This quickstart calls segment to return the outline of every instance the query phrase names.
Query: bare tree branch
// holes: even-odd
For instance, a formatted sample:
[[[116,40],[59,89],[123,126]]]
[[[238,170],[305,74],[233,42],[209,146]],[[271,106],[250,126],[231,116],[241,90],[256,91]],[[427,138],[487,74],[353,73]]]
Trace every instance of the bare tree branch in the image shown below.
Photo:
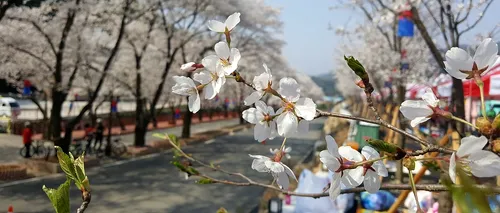
[[[494,1],[490,1],[485,7],[481,13],[481,16],[471,25],[460,32],[458,32],[458,36],[460,36],[465,33],[471,30],[472,29],[483,19],[484,15],[490,6],[493,2]]]

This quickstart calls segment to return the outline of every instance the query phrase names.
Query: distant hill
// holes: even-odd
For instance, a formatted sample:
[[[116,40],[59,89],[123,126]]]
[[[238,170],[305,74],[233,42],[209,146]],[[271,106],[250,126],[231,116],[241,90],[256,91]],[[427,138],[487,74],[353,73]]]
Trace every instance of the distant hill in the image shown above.
[[[339,95],[339,93],[336,88],[334,80],[333,75],[329,73],[324,73],[326,74],[315,75],[317,76],[311,76],[312,80],[320,87],[322,88],[326,96],[335,96]]]

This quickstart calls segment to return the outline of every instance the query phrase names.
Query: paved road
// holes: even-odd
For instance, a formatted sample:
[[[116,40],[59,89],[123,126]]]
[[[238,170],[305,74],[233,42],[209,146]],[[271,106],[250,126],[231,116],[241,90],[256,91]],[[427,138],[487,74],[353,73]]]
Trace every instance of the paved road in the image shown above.
[[[203,123],[193,124],[191,128],[191,134],[194,134],[223,128],[239,124],[239,118],[235,118],[235,119],[215,121],[211,122],[207,122]],[[164,129],[152,130],[147,133],[146,136],[146,141],[149,141],[154,140],[153,134],[156,133],[161,133],[174,134],[178,136],[180,136],[182,132],[182,126],[177,126],[179,127],[175,127]],[[121,136],[123,142],[127,144],[128,145],[132,145],[134,141],[134,134],[125,134]]]
[[[211,185],[196,185],[193,179],[183,180],[175,168],[169,163],[172,155],[168,152],[152,156],[102,168],[91,169],[88,173],[93,192],[92,197],[92,202],[87,212],[138,212],[213,213],[222,206],[227,208],[232,213],[247,212],[257,204],[264,189],[257,187],[239,187],[215,184]],[[270,141],[265,145],[259,144],[253,140],[252,130],[240,132],[230,136],[221,136],[212,141],[184,148],[186,152],[203,161],[216,163],[227,170],[244,173],[253,179],[266,182],[272,180],[270,175],[251,170],[251,160],[247,153],[269,155],[269,148],[277,148],[281,142],[281,138]],[[59,176],[7,186],[0,187],[0,210],[12,204],[16,213],[21,212],[53,212],[49,202],[40,187],[44,184],[50,187],[55,187],[64,181],[64,177]],[[310,133],[298,139],[288,139],[286,144],[292,146],[292,159],[298,160],[307,155],[321,134],[322,120],[318,120],[311,124]],[[72,185],[71,197],[73,213],[78,206],[81,200],[79,193]],[[235,179],[200,168],[200,171],[208,172],[214,177],[220,178]]]
[[[0,163],[17,162],[21,161],[23,158],[19,155],[19,151],[22,146],[22,137],[18,135],[14,135],[0,134]],[[223,120],[203,123],[193,124],[192,129],[191,127],[192,134],[213,130],[235,125],[239,123],[239,118],[235,118],[237,119]],[[149,131],[146,136],[146,141],[150,141],[153,140],[152,133],[162,133],[175,134],[180,136],[182,131],[182,127],[171,127],[173,128],[162,129]],[[134,133],[130,134],[125,134],[121,136],[123,142],[128,145],[132,145],[134,141]]]

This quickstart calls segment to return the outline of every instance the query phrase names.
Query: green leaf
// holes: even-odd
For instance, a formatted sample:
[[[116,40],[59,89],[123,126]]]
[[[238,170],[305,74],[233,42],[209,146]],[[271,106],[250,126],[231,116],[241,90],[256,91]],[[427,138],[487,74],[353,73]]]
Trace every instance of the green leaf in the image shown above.
[[[74,164],[76,172],[77,177],[79,181],[83,181],[85,179],[86,175],[85,176],[84,161],[84,154],[81,154],[74,162]]]
[[[159,133],[155,133],[151,136],[158,138],[166,140],[167,138],[168,137],[164,134]]]
[[[228,212],[225,208],[221,207],[222,208],[218,209],[216,213],[228,213]]]
[[[179,147],[180,144],[179,144],[177,136],[174,134],[168,134],[168,138],[176,145]]]
[[[175,166],[180,170],[184,172],[189,173],[185,166],[183,165],[178,161],[172,161],[171,163]]]
[[[364,81],[369,79],[368,75],[365,69],[361,63],[352,56],[347,56],[349,57],[344,56],[345,61],[346,59],[347,64],[354,72],[357,76],[358,76]]]
[[[56,151],[60,166],[61,166],[61,168],[70,179],[77,181],[77,175],[75,169],[74,164],[72,160],[72,156],[70,152],[70,156],[69,156],[63,152],[61,148],[57,146],[55,146]]]
[[[386,142],[382,140],[376,139],[368,138],[366,139],[365,139],[368,143],[371,146],[375,149],[380,152],[384,152],[389,153],[393,155],[395,160],[399,160],[406,156],[406,152],[404,150],[397,146],[391,143]]]
[[[84,179],[81,183],[82,185],[85,190],[89,192],[91,191],[90,186],[90,184],[87,176],[86,175]]]
[[[67,180],[56,189],[47,188],[44,184],[42,188],[45,193],[46,193],[52,204],[54,208],[56,213],[69,213],[70,211],[69,189],[71,181],[71,179],[67,178]]]
[[[196,182],[199,184],[210,184],[214,183],[211,179],[205,178],[201,179]]]

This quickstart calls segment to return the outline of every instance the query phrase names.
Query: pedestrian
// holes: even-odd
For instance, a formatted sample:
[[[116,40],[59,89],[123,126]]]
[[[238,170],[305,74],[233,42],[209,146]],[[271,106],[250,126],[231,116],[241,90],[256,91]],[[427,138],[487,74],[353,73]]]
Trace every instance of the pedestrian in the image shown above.
[[[97,127],[95,133],[95,138],[94,147],[93,145],[94,150],[101,150],[103,138],[104,128],[104,126],[102,122],[102,119],[98,118],[97,121]],[[96,149],[97,144],[99,144],[98,148]]]
[[[175,111],[175,118],[176,120],[180,119],[181,115],[181,112],[179,108],[176,108]]]
[[[22,137],[23,135],[23,143],[26,149],[25,158],[30,158],[31,156],[30,150],[32,142],[32,128],[30,122],[25,122],[25,128],[24,126]]]
[[[94,138],[94,128],[88,123],[87,122],[84,126],[85,138],[87,142],[85,151],[88,152],[90,151],[92,141]]]

